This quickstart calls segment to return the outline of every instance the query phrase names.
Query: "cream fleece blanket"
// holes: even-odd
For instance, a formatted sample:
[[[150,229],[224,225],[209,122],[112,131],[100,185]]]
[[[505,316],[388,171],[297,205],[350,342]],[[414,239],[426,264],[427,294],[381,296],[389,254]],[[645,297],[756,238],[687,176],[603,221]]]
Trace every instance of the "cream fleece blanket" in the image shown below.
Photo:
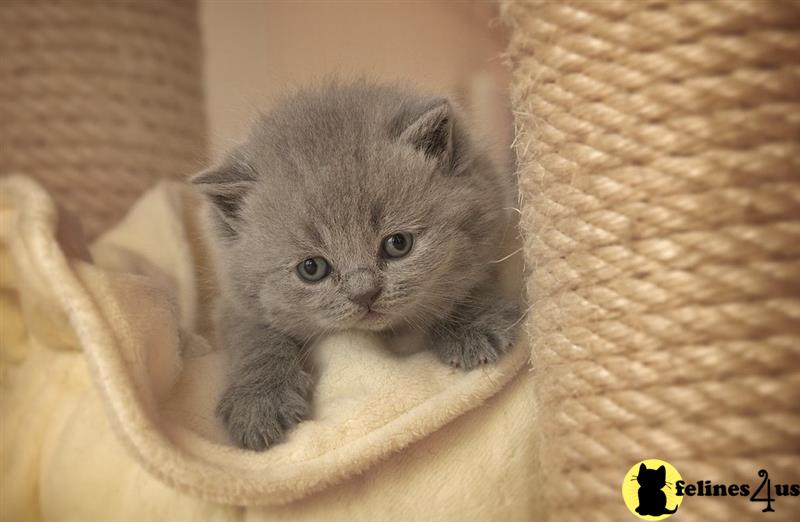
[[[524,340],[497,365],[466,373],[443,366],[428,351],[392,350],[373,338],[352,334],[328,338],[315,348],[317,377],[312,419],[300,424],[284,443],[260,454],[232,448],[213,413],[226,365],[225,350],[213,350],[206,308],[214,289],[196,226],[193,200],[181,185],[164,183],[147,193],[120,224],[87,249],[68,218],[60,215],[43,189],[30,179],[14,176],[0,180],[0,232],[2,341],[2,513],[2,520],[342,520],[497,520],[529,520],[533,502],[534,420],[530,372],[524,369],[529,351]]]

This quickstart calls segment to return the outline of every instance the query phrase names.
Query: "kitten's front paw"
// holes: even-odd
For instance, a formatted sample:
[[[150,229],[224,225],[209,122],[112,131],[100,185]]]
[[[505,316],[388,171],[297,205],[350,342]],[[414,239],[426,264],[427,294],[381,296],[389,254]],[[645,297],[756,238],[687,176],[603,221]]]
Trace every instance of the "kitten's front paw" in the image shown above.
[[[514,327],[517,320],[516,308],[509,305],[484,315],[470,322],[453,321],[441,324],[433,328],[433,342],[434,350],[442,361],[454,367],[459,367],[469,370],[483,364],[493,363],[511,348],[515,337],[515,331]]]
[[[263,387],[256,383],[232,383],[225,392],[217,407],[217,411],[233,441],[239,446],[246,449],[261,451],[282,440],[286,432],[308,415],[309,405],[306,398],[311,382],[310,376],[303,371],[292,379],[278,383],[264,383]]]

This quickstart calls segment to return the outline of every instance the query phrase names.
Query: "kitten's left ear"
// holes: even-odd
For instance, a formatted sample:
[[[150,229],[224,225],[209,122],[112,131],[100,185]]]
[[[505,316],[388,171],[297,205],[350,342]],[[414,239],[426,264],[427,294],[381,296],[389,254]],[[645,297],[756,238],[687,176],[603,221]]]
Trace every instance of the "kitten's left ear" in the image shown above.
[[[438,160],[443,170],[447,173],[452,173],[456,166],[456,153],[454,143],[454,131],[453,110],[447,99],[439,98],[426,106],[423,112],[409,125],[401,133],[400,140],[410,144],[427,156]]]
[[[666,474],[666,470],[664,465],[661,465],[657,470],[657,472],[660,476],[663,480],[664,479]]]
[[[210,168],[195,175],[190,180],[200,192],[206,196],[217,210],[220,223],[228,233],[233,233],[238,216],[242,200],[252,186],[256,178],[255,170],[243,161],[228,159],[220,165]]]

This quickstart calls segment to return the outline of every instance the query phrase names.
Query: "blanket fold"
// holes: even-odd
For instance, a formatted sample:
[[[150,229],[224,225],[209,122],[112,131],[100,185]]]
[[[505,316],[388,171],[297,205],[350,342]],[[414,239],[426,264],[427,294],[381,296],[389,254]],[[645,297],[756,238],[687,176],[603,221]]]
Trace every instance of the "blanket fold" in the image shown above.
[[[215,348],[208,320],[208,304],[214,288],[205,263],[202,236],[198,233],[192,196],[178,183],[162,183],[145,195],[131,210],[124,221],[88,248],[36,181],[17,175],[0,180],[3,308],[12,325],[3,326],[3,428],[2,456],[4,481],[15,484],[16,493],[2,517],[11,519],[37,509],[40,515],[62,513],[65,503],[75,508],[88,491],[108,492],[105,507],[80,502],[80,516],[98,516],[111,507],[131,509],[123,497],[109,492],[121,485],[108,483],[109,467],[114,467],[119,483],[151,484],[147,473],[181,492],[174,509],[227,511],[215,503],[252,506],[279,506],[353,479],[411,444],[433,436],[446,437],[443,427],[474,409],[504,388],[525,364],[528,355],[524,338],[499,364],[467,373],[443,366],[426,349],[398,355],[369,335],[343,334],[325,339],[315,349],[318,380],[313,401],[314,415],[291,432],[286,442],[259,454],[231,446],[213,413],[227,364],[226,352]],[[500,400],[516,404],[515,417],[487,427],[487,446],[509,450],[510,441],[497,426],[530,424],[534,415],[524,399],[526,382],[515,385],[516,392]],[[452,428],[480,435],[482,416],[472,416],[467,426]],[[441,490],[464,494],[463,486],[451,484]],[[447,476],[441,468],[428,476]],[[491,502],[486,509],[501,509]]]

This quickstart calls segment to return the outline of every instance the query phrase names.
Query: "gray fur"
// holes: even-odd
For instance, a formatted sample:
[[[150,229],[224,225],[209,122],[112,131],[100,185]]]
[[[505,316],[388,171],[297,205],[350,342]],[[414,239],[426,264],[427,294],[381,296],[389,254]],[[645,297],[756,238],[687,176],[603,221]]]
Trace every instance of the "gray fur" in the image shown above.
[[[490,262],[499,245],[509,187],[470,138],[459,110],[445,99],[421,96],[411,91],[362,81],[349,84],[330,83],[319,89],[300,92],[258,120],[246,142],[229,153],[222,163],[192,179],[208,199],[220,265],[221,293],[218,328],[222,343],[235,353],[233,370],[218,411],[235,443],[258,451],[282,439],[284,433],[308,413],[309,376],[302,367],[302,347],[321,334],[346,329],[364,329],[387,333],[409,328],[426,330],[434,342],[433,349],[445,362],[468,369],[497,359],[511,345],[516,306],[496,294],[496,276]],[[379,255],[383,239],[399,231],[413,234],[413,247],[406,257],[391,260]],[[323,256],[333,267],[329,276],[313,284],[302,280],[295,269],[300,262],[314,256]],[[382,314],[376,318],[364,317],[369,310]]]

